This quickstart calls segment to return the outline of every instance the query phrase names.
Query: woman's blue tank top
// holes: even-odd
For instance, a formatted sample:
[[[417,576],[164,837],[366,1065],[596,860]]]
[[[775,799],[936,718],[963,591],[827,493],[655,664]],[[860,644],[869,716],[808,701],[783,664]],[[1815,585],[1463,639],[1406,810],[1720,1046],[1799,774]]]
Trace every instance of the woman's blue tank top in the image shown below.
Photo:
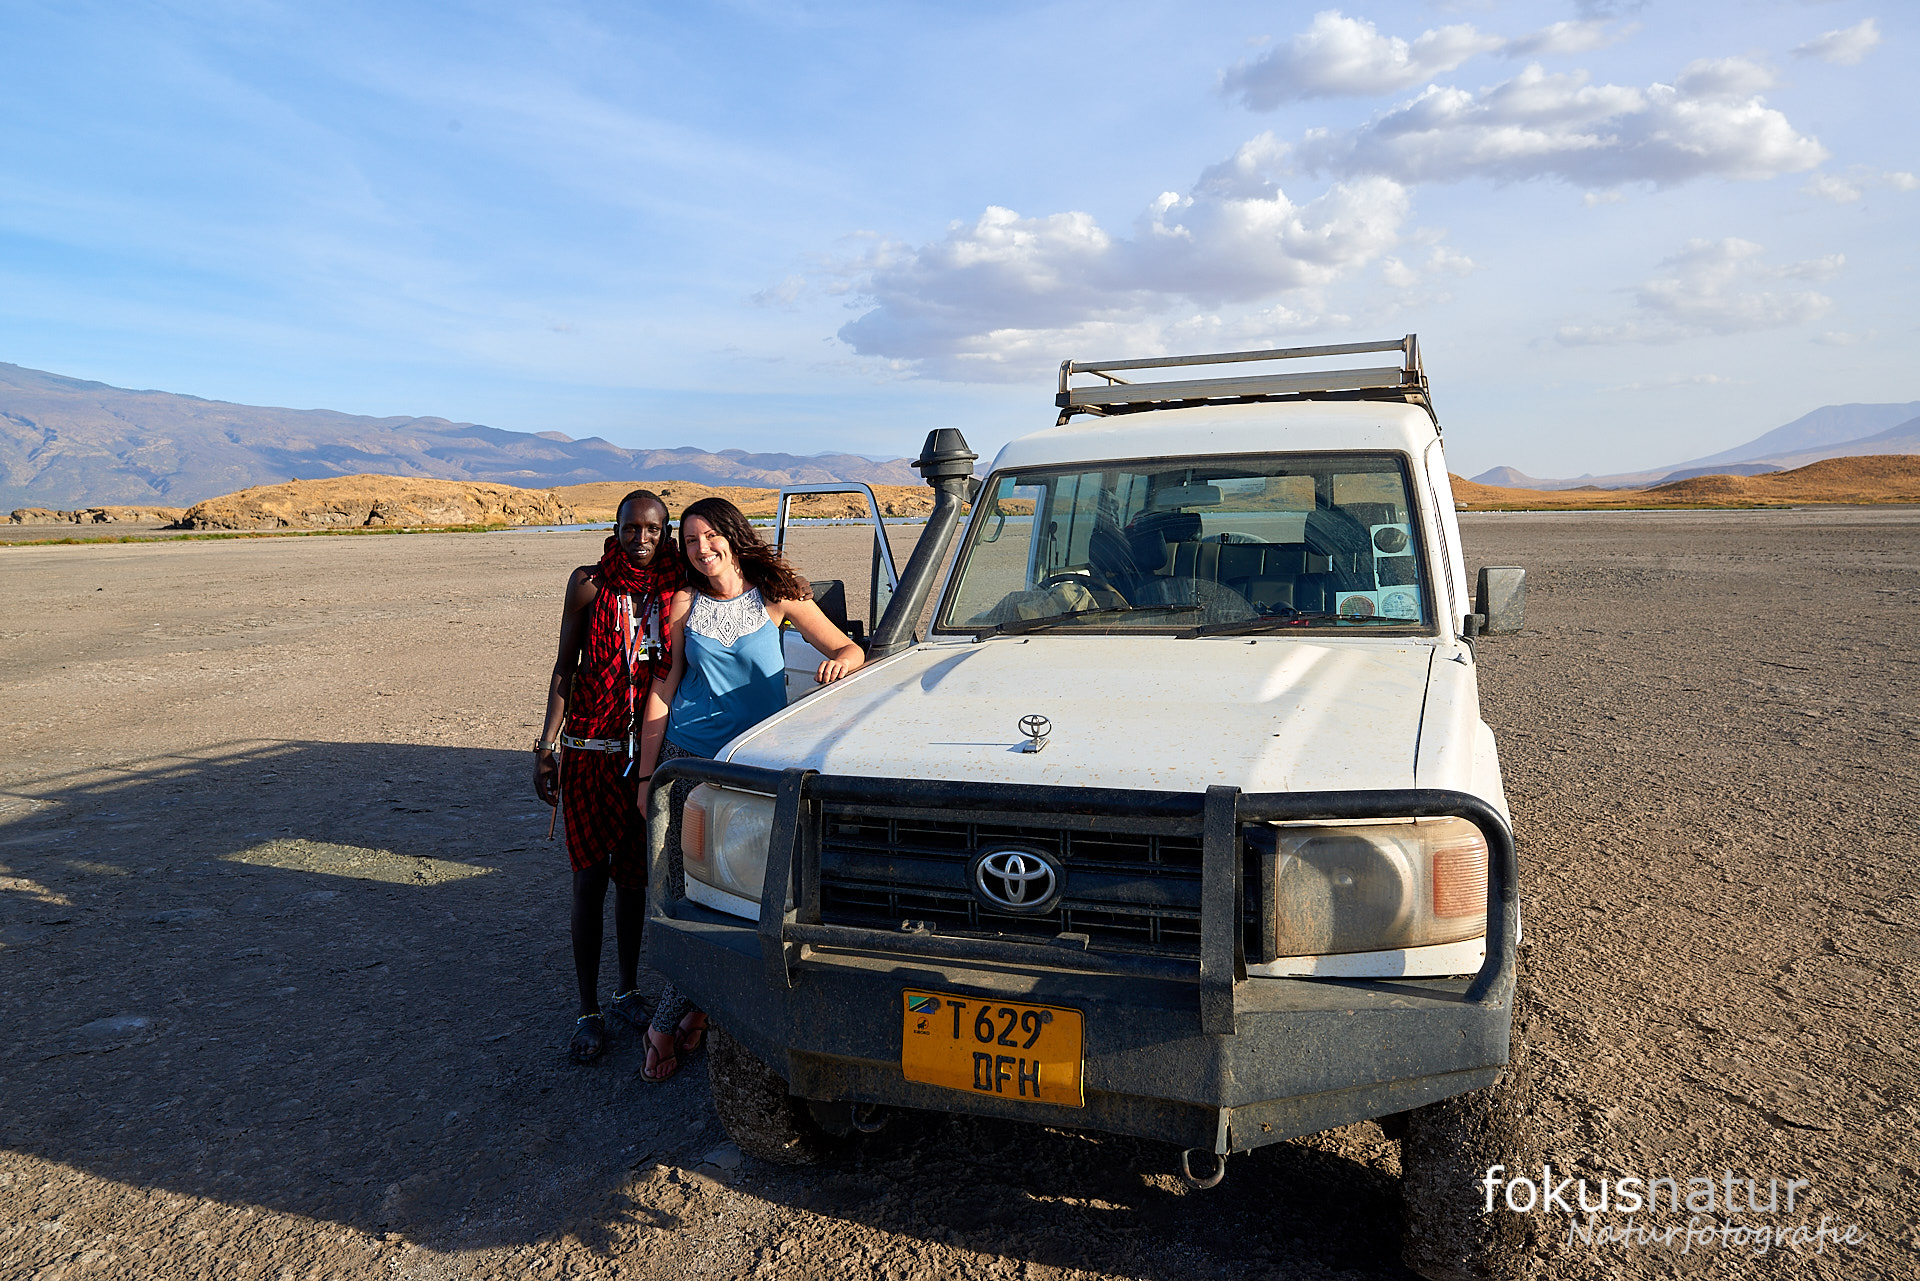
[[[736,597],[721,601],[696,590],[685,628],[686,670],[671,705],[665,737],[683,750],[712,758],[729,740],[786,706],[784,666],[780,629],[772,620],[757,588],[750,588]]]

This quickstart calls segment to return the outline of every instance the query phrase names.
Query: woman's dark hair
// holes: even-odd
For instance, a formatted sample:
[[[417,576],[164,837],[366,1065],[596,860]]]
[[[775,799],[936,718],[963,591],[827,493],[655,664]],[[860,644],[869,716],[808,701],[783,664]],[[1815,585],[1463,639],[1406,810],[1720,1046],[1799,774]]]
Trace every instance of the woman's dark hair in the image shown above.
[[[740,564],[743,576],[769,600],[811,600],[811,586],[770,546],[762,541],[739,508],[725,498],[709,497],[694,502],[684,509],[680,518],[681,551],[686,562],[688,581],[707,594],[712,595],[708,581],[685,556],[686,521],[697,516],[726,539]]]

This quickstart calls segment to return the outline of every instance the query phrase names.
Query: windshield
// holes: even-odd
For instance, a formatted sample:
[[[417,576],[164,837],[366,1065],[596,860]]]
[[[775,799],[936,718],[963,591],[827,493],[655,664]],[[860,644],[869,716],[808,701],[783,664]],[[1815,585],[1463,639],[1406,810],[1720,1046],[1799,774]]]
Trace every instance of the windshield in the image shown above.
[[[1429,622],[1425,573],[1403,457],[1381,454],[1257,456],[1188,462],[1042,469],[993,475],[985,488],[938,625],[947,631],[1152,630],[1199,634],[1288,628],[1421,627]]]

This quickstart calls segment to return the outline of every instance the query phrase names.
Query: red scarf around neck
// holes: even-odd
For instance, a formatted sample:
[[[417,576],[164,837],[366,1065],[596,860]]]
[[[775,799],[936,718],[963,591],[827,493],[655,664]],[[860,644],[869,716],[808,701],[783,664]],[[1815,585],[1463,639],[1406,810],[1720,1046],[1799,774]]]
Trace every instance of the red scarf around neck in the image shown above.
[[[643,708],[647,685],[670,669],[671,633],[667,621],[672,594],[683,586],[686,577],[664,531],[661,543],[649,566],[636,566],[621,548],[616,536],[607,537],[603,555],[590,576],[600,589],[591,607],[583,658],[574,683],[568,719],[571,732],[584,737],[620,737],[629,731],[624,631],[619,624],[618,601],[631,595],[637,621],[644,635],[649,608],[658,608],[660,642],[636,675],[635,715]]]

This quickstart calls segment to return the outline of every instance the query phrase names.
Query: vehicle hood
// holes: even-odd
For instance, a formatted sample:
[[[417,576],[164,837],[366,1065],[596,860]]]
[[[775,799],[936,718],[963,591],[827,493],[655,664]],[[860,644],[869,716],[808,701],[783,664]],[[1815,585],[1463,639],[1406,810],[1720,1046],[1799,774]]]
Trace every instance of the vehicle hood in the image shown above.
[[[924,644],[800,700],[729,745],[721,758],[768,768],[803,767],[829,774],[1187,791],[1228,784],[1250,792],[1412,787],[1432,646],[1403,639],[1356,639],[1319,643],[1297,638],[1108,637],[1015,637]],[[1019,721],[1037,713],[1053,723],[1044,751],[1026,753]]]

